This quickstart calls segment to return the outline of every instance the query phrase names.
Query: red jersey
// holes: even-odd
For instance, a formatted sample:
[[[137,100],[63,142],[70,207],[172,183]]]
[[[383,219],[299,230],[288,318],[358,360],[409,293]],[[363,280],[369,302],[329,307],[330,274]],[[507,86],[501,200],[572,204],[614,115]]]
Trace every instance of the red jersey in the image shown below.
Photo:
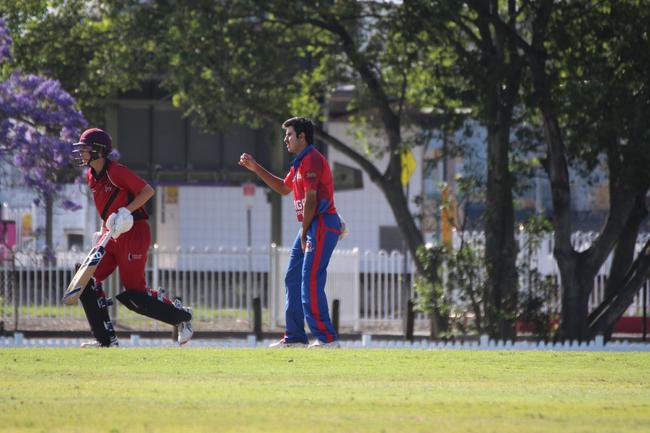
[[[100,173],[96,173],[91,167],[88,171],[87,178],[88,185],[92,192],[97,210],[104,222],[113,213],[122,207],[126,207],[148,183],[136,175],[125,166],[113,161],[107,160],[103,168]],[[142,207],[131,213],[135,220],[148,218],[146,212]]]
[[[304,202],[307,189],[315,190],[317,194],[317,208],[314,216],[322,213],[333,214],[337,212],[334,203],[334,191],[332,174],[326,158],[311,145],[310,145],[297,155],[293,162],[290,170],[284,180],[284,184],[292,188],[294,197],[294,205],[299,223],[303,220],[304,206]]]

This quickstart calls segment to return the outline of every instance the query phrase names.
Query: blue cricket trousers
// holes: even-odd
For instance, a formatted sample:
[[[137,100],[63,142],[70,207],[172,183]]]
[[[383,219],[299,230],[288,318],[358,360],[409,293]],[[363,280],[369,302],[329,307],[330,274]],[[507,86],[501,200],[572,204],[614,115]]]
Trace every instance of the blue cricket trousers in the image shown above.
[[[324,290],[326,281],[328,263],[338,241],[341,227],[340,219],[337,214],[319,214],[314,217],[306,236],[306,251],[302,251],[300,232],[299,231],[291,251],[289,263],[285,278],[286,294],[285,314],[286,322],[285,341],[290,342],[298,342],[309,343],[305,331],[304,324],[305,318],[312,334],[322,342],[331,342],[338,339],[330,319],[326,295]]]

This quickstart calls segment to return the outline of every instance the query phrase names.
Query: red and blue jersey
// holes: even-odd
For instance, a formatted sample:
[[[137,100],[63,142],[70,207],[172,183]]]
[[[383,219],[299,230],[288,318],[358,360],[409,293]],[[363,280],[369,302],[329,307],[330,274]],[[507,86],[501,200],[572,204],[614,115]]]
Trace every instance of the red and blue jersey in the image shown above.
[[[292,163],[292,167],[283,182],[293,190],[294,204],[298,221],[303,221],[304,205],[306,191],[311,189],[316,191],[318,204],[315,215],[322,214],[334,214],[337,212],[334,204],[334,191],[332,174],[328,163],[326,159],[321,153],[317,151],[313,145],[309,145],[301,152],[296,157]]]
[[[113,161],[107,160],[102,170],[97,174],[91,167],[88,171],[87,178],[88,185],[92,192],[96,207],[103,221],[106,221],[107,217],[122,207],[126,207],[147,184],[144,180],[139,177],[123,165]],[[134,219],[147,219],[147,213],[142,207],[132,212]]]

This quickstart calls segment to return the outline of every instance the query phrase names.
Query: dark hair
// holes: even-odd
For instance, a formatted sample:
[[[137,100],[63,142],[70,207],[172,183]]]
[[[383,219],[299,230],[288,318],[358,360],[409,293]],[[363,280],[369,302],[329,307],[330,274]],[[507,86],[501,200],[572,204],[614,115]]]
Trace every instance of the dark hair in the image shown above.
[[[285,121],[281,126],[285,129],[292,127],[295,129],[296,137],[299,137],[300,133],[305,133],[305,137],[308,144],[313,144],[314,126],[311,120],[307,118],[301,117],[294,117]]]

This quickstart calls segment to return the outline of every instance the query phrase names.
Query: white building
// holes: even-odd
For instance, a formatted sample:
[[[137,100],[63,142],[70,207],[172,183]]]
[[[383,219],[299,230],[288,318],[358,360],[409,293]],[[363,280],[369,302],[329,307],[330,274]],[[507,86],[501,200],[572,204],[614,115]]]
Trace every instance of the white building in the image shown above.
[[[55,201],[53,207],[53,245],[55,249],[84,249],[88,247],[90,238],[97,226],[95,215],[96,211],[93,203],[89,200],[87,188],[71,184],[65,186]],[[43,203],[35,203],[36,196],[32,190],[18,186],[9,187],[3,186],[0,192],[1,216],[3,221],[10,222],[15,229],[15,245],[22,249],[42,249],[45,244],[46,211]],[[81,207],[76,210],[67,210],[62,207],[63,200],[70,200]]]
[[[156,205],[157,240],[160,245],[199,246],[246,246],[248,237],[247,214],[247,203],[241,186],[226,187],[178,185],[157,187]],[[340,244],[340,248],[356,248],[374,250],[391,246],[399,248],[400,243],[395,240],[398,230],[392,211],[380,189],[371,181],[365,172],[360,172],[363,188],[335,191],[335,204],[339,212],[345,219],[350,231],[347,238]],[[276,194],[267,188],[258,186],[252,201],[251,218],[251,237],[253,245],[268,245],[271,241],[271,207],[267,200],[267,194]],[[295,216],[292,196],[288,195],[282,198],[282,243],[286,246],[292,245],[300,227]],[[326,154],[333,170],[341,165],[359,170],[354,162],[330,146]],[[333,123],[328,125],[329,133],[341,140],[350,142],[347,132],[348,123]],[[419,163],[410,185],[411,197],[421,193],[422,183],[422,164]],[[423,148],[413,149],[418,162],[422,160]],[[378,162],[378,167],[384,170],[386,162],[385,158]],[[411,199],[411,211],[417,213],[417,207]],[[284,176],[285,172],[276,175]]]
[[[250,232],[252,246],[265,246],[271,244],[271,207],[267,195],[275,193],[258,184],[253,197],[244,197],[242,186],[193,185],[185,183],[155,185],[156,190],[150,222],[154,229],[156,243],[169,248],[184,247],[246,246],[248,242],[248,208],[250,204]],[[345,170],[358,178],[361,188],[335,191],[335,205],[349,226],[349,235],[339,247],[347,249],[358,248],[362,250],[401,249],[401,237],[392,212],[382,192],[356,164],[345,155],[330,147],[326,151],[332,168],[336,173]],[[68,185],[64,189],[59,200],[54,205],[53,241],[55,248],[89,247],[90,236],[99,225],[95,209],[86,186]],[[45,210],[42,205],[34,205],[34,193],[21,187],[4,188],[0,193],[0,202],[4,203],[3,218],[16,221],[20,246],[42,248],[44,244]],[[296,219],[292,196],[282,197],[282,243],[286,246],[292,245],[300,226]],[[410,184],[411,209],[413,213],[419,212],[412,198],[422,192],[423,147],[418,147],[413,150],[418,164]],[[344,122],[333,122],[327,125],[328,132],[340,140],[350,143],[349,124]],[[78,211],[68,211],[61,208],[60,201],[70,199],[82,205]],[[375,162],[380,170],[385,169],[386,157]],[[282,176],[288,171],[288,165],[284,172],[275,173]]]

